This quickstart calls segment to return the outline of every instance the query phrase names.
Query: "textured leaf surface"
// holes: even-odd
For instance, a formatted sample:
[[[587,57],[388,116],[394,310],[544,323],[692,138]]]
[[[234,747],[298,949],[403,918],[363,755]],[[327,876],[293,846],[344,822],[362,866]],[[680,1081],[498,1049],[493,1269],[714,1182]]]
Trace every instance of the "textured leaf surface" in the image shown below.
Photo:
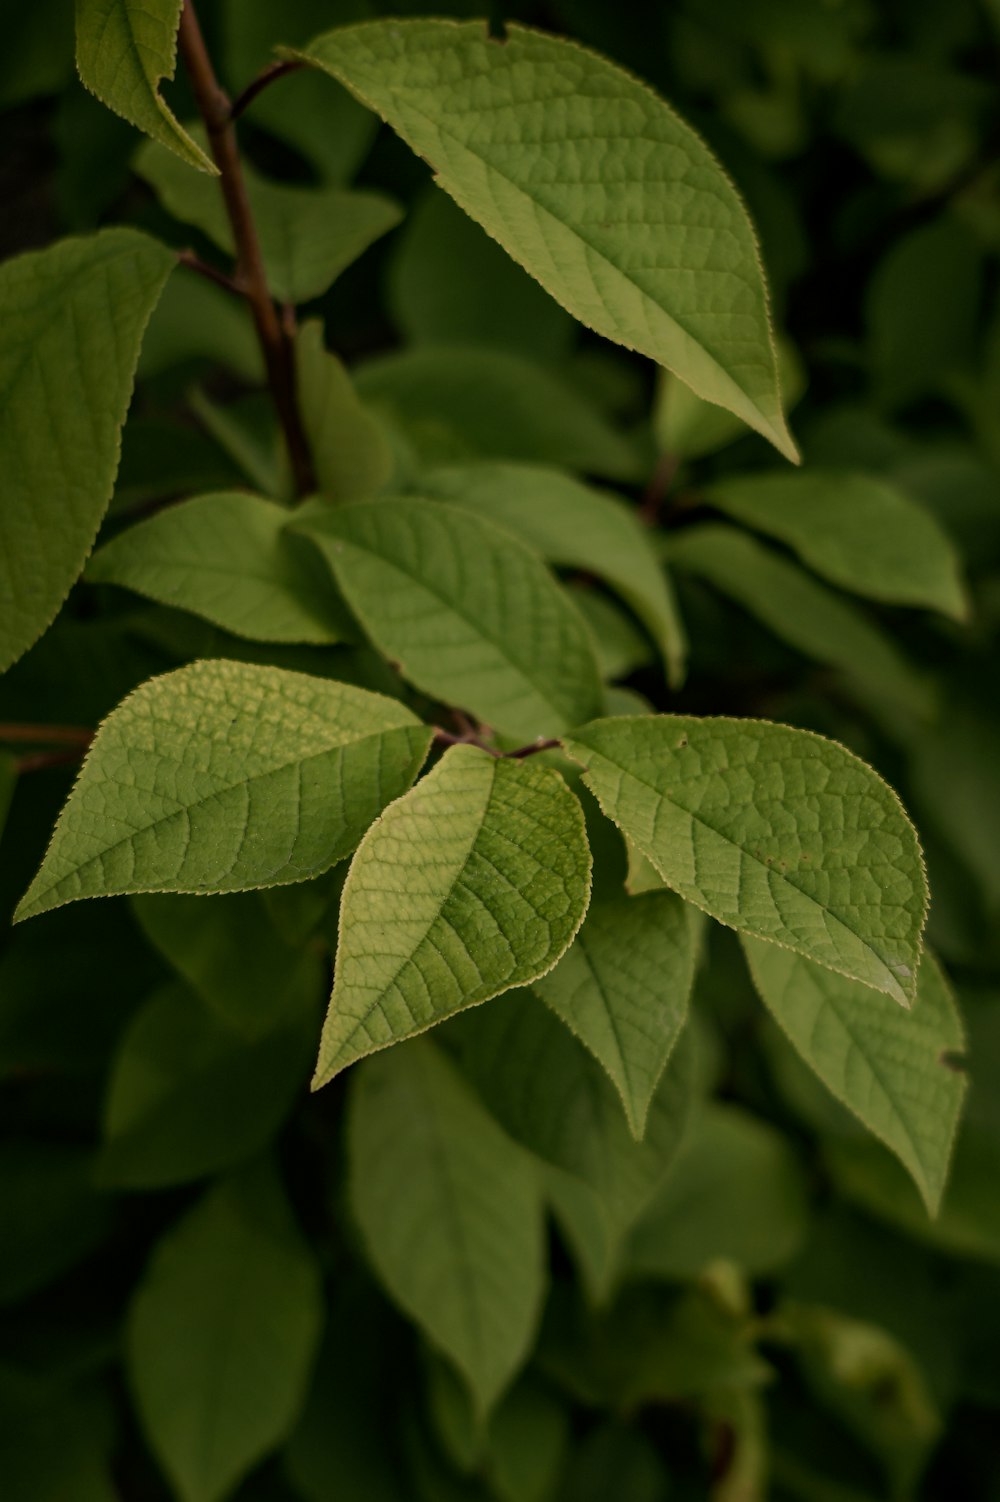
[[[215,175],[217,169],[203,150],[180,125],[159,94],[159,83],[173,78],[176,64],[176,41],[183,0],[76,0],[76,59],[80,78],[88,89],[109,108],[199,170]]]
[[[965,1044],[962,1022],[941,970],[930,954],[925,954],[920,966],[916,1000],[910,1013],[904,1013],[889,1000],[798,956],[751,939],[744,939],[748,961],[758,992],[797,1050],[831,1092],[898,1156],[915,1181],[931,1213],[936,1213],[942,1195],[965,1090],[965,1076],[949,1065],[948,1056],[961,1053]]]
[[[508,1138],[473,1095],[444,1054],[428,1041],[419,1040],[365,1064],[353,1083],[349,1122],[350,1191],[353,1210],[363,1232],[371,1261],[388,1291],[466,1377],[480,1414],[487,1412],[527,1356],[540,1312],[544,1286],[543,1210],[538,1175],[528,1155]]]
[[[274,503],[248,494],[233,492],[199,496],[164,510],[118,535],[95,554],[85,574],[91,582],[118,584],[165,604],[191,611],[236,634],[253,640],[326,644],[343,640],[344,621],[328,583],[301,542],[287,536],[288,510]]]
[[[599,674],[587,628],[568,598],[535,554],[502,530],[458,508],[422,498],[391,498],[372,503],[313,512],[299,524],[320,546],[345,597],[376,646],[422,691],[467,711],[495,729],[526,741],[554,735],[588,718],[600,703]]]
[[[709,502],[736,519],[789,545],[816,571],[848,590],[890,603],[930,607],[960,619],[968,613],[958,559],[951,541],[930,512],[893,485],[868,475],[812,470],[801,474],[782,472],[748,475],[716,482],[705,490]]]
[[[620,896],[595,898],[576,941],[551,973],[534,984],[539,995],[581,1040],[607,1071],[621,1096],[633,1135],[642,1138],[650,1102],[668,1059],[686,1020],[696,958],[693,911],[673,893],[663,892],[637,897]]]
[[[562,304],[586,326],[675,370],[699,395],[732,409],[792,459],[796,453],[782,414],[764,282],[750,220],[732,185],[698,136],[646,87],[614,64],[572,43],[510,24],[502,46],[489,37],[482,22],[378,21],[333,31],[313,41],[304,56],[330,72],[379,114],[431,165],[441,186]]]
[[[256,1167],[218,1185],[161,1239],[139,1284],[128,1315],[127,1366],[141,1421],[151,1445],[183,1502],[222,1502],[239,1479],[288,1434],[301,1405],[321,1330],[323,1310],[319,1269],[293,1222],[280,1187],[269,1171]]]
[[[407,795],[390,806],[361,843],[344,886],[334,986],[314,1083],[316,1088],[356,1059],[426,1029],[455,1012],[538,978],[554,965],[577,933],[589,900],[591,862],[581,807],[558,773],[528,763],[494,758],[473,747],[451,747],[430,773]]]
[[[568,752],[586,768],[585,780],[606,812],[650,859],[670,887],[726,925],[794,950],[907,1004],[914,994],[927,901],[926,879],[917,837],[896,795],[875,772],[846,749],[815,734],[761,721],[652,715],[597,721],[566,742]]]
[[[631,1237],[628,1252],[628,1270],[637,1276],[676,1279],[697,1278],[709,1264],[722,1258],[736,1263],[750,1276],[771,1272],[787,1264],[800,1248],[809,1225],[805,1175],[790,1144],[775,1129],[742,1108],[713,1102],[705,1106],[692,1125],[671,1177],[643,1214]],[[771,953],[782,953],[772,946],[757,945]]]
[[[38,875],[17,910],[22,919],[79,898],[139,891],[222,892],[299,881],[322,872],[351,851],[373,818],[410,784],[426,754],[431,734],[398,702],[353,687],[282,670],[222,661],[202,661],[145,683],[125,700],[100,728],[60,819]]]
[[[0,671],[17,659],[53,620],[85,562],[110,498],[119,457],[120,432],[128,408],[143,330],[176,260],[165,247],[133,230],[116,228],[85,238],[63,240],[48,249],[10,259],[0,267],[0,320],[5,334],[0,369],[0,455],[5,476],[0,523]]]
[[[928,678],[909,662],[890,639],[852,603],[819,582],[799,566],[751,536],[725,524],[710,523],[686,529],[669,543],[668,558],[675,568],[700,576],[753,614],[778,637],[815,660],[837,669],[874,706],[887,705],[926,721],[934,709],[934,694]]]
[[[500,349],[464,344],[404,350],[368,361],[356,371],[357,391],[393,421],[426,464],[479,457],[552,464],[614,480],[642,480],[644,459],[637,445],[601,412],[601,408],[572,385],[531,360]]]
[[[384,487],[392,472],[392,456],[388,441],[377,421],[359,399],[343,363],[324,347],[322,324],[312,319],[301,327],[296,343],[298,399],[312,455],[319,491],[335,501],[348,501],[371,496]]]
[[[659,646],[673,685],[683,678],[687,642],[666,573],[651,546],[648,529],[643,527],[631,508],[557,470],[528,465],[483,463],[442,467],[420,477],[420,491],[469,508],[518,534],[551,563],[592,573],[606,580],[633,609]]]
[[[450,1023],[445,1036],[469,1078],[507,1131],[571,1184],[575,1226],[584,1218],[591,1264],[605,1282],[611,1277],[623,1239],[668,1173],[684,1137],[695,1096],[694,1059],[689,1037],[683,1035],[651,1101],[644,1139],[638,1143],[629,1130],[619,1097],[604,1071],[585,1048],[535,995],[521,991]]]
[[[374,242],[398,223],[402,212],[394,202],[378,192],[288,186],[268,181],[244,162],[243,173],[258,233],[270,288],[277,298],[297,304],[322,295],[336,278]],[[225,252],[236,254],[231,228],[218,184],[190,172],[174,157],[154,144],[145,145],[137,155],[136,170],[151,186],[170,215],[201,230]]]
[[[113,1062],[105,1110],[103,1146],[96,1170],[100,1184],[120,1188],[155,1188],[186,1182],[232,1167],[262,1150],[277,1130],[307,1078],[312,1046],[311,1011],[300,1004],[268,1031],[250,1041],[222,1021],[190,990],[177,984],[165,986],[137,1012],[128,1027]]]

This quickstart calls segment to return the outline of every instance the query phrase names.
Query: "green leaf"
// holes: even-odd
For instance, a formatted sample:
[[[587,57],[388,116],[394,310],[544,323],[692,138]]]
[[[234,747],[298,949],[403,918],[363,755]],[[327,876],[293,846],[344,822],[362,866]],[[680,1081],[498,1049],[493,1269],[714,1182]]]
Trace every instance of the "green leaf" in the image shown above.
[[[886,481],[860,473],[810,470],[799,475],[780,472],[746,475],[714,482],[704,493],[709,503],[746,525],[778,538],[823,576],[849,590],[887,603],[931,607],[960,620],[968,614],[955,548],[929,510]]]
[[[177,35],[183,0],[76,0],[76,60],[81,81],[102,103],[194,167],[213,176],[218,171],[207,154],[180,125],[159,94],[160,82],[173,79],[176,63]]]
[[[595,898],[575,943],[551,973],[534,984],[539,995],[572,1030],[605,1069],[620,1094],[633,1135],[641,1140],[651,1099],[687,1017],[696,958],[694,911],[672,893],[662,892],[636,897]]]
[[[356,388],[363,399],[378,407],[411,443],[426,464],[480,457],[549,464],[616,480],[638,481],[643,478],[644,458],[634,441],[573,385],[530,360],[503,350],[466,344],[405,350],[367,361],[356,372]]]
[[[6,1492],[12,1502],[61,1502],[71,1496],[74,1502],[117,1502],[121,1494],[112,1473],[112,1453],[115,1446],[114,1419],[110,1392],[96,1386],[53,1382],[50,1376],[11,1365],[0,1367],[0,1463]]]
[[[733,187],[700,138],[644,85],[614,64],[578,45],[512,24],[500,45],[480,22],[392,21],[346,27],[317,38],[301,56],[330,72],[387,121],[434,169],[437,182],[564,306],[586,326],[671,368],[701,396],[733,410],[793,460],[797,456],[781,408],[765,286],[751,223]]]
[[[934,686],[853,603],[825,587],[794,562],[783,557],[750,535],[724,524],[710,523],[688,528],[669,541],[667,556],[674,567],[702,578],[750,612],[782,640],[813,659],[838,670],[846,687],[895,734],[914,719],[927,722],[936,706]]]
[[[257,1166],[219,1184],[161,1238],[134,1295],[127,1321],[127,1365],[132,1389],[146,1437],[183,1502],[220,1502],[252,1467],[287,1436],[300,1410],[321,1331],[323,1311],[319,1270],[295,1223],[273,1171]]]
[[[279,505],[253,495],[233,492],[200,496],[165,509],[121,533],[97,552],[85,571],[89,582],[117,584],[162,603],[194,612],[226,630],[251,640],[327,644],[343,640],[345,623],[327,579],[313,567],[315,561],[286,530],[290,512]]]
[[[599,720],[565,742],[568,753],[585,766],[585,780],[606,813],[654,864],[667,885],[723,923],[802,954],[908,1005],[914,994],[927,901],[926,881],[918,839],[895,793],[867,765],[843,747],[814,733],[761,721],[662,715]]]
[[[400,207],[382,194],[369,191],[289,186],[268,181],[244,162],[243,174],[271,290],[282,302],[303,303],[324,294],[333,281],[377,239],[394,227],[402,217]],[[196,226],[229,255],[236,255],[232,231],[218,184],[191,173],[176,158],[153,143],[145,143],[136,155],[135,170],[154,190],[166,210],[178,220]],[[192,133],[200,140],[203,133],[196,127]]]
[[[753,1276],[774,1272],[789,1262],[803,1243],[808,1224],[805,1175],[791,1146],[773,1127],[739,1107],[713,1102],[706,1105],[692,1125],[670,1179],[647,1208],[631,1235],[627,1257],[629,1275],[680,1280],[698,1278],[710,1263],[726,1258]],[[783,953],[772,946],[758,946],[776,954]]]
[[[634,509],[558,471],[530,465],[480,463],[442,467],[419,477],[420,491],[464,506],[513,531],[553,564],[592,573],[609,582],[645,625],[661,651],[672,687],[683,680],[687,644],[667,575],[651,544],[649,531],[640,524]]]
[[[104,1115],[104,1143],[96,1169],[98,1183],[115,1188],[152,1189],[185,1182],[228,1169],[256,1155],[270,1142],[307,1079],[312,1044],[312,1008],[302,1008],[302,996],[288,998],[298,1003],[269,1030],[249,1040],[211,1012],[204,1002],[185,987],[172,983],[153,995],[132,1018],[113,1062]]]
[[[321,548],[346,599],[373,642],[419,690],[469,712],[502,733],[528,741],[556,734],[588,718],[601,703],[599,675],[586,625],[537,555],[504,531],[453,506],[417,497],[392,498],[365,504],[311,511],[299,524]]]
[[[313,1085],[316,1089],[356,1059],[429,1028],[449,1015],[540,977],[556,963],[578,931],[589,901],[591,863],[582,810],[558,773],[529,763],[495,758],[473,747],[454,746],[412,791],[388,807],[361,843],[344,885],[334,986]]]
[[[670,373],[663,371],[658,381],[652,415],[653,432],[658,450],[670,461],[689,460],[717,452],[747,434],[747,426],[743,420],[730,411],[705,401]],[[777,358],[783,405],[786,414],[795,405],[806,384],[804,371],[793,345],[779,336],[777,340]]]
[[[486,1415],[528,1354],[540,1312],[544,1283],[543,1209],[537,1173],[528,1155],[507,1138],[436,1047],[422,1039],[367,1063],[353,1082],[348,1129],[351,1202],[372,1263],[393,1298],[466,1378],[480,1415]]]
[[[261,350],[245,305],[237,301],[229,292],[182,266],[179,274],[171,278],[152,316],[143,344],[138,369],[138,376],[143,380],[194,361],[203,361],[221,365],[251,385],[264,383],[266,376]]]
[[[303,422],[309,441],[319,490],[335,501],[349,501],[370,496],[382,489],[392,473],[392,456],[389,443],[379,424],[358,397],[343,363],[324,347],[322,323],[312,319],[301,327],[296,340],[297,388]]]
[[[176,260],[171,251],[131,229],[116,228],[88,237],[61,241],[47,249],[18,256],[0,265],[0,322],[4,330],[4,351],[0,367],[0,449],[5,477],[0,533],[0,671],[15,661],[53,620],[84,565],[109,500],[118,463],[121,431],[131,396],[136,363],[145,326]]]
[[[943,1192],[965,1090],[965,1077],[953,1067],[952,1056],[964,1050],[962,1021],[941,970],[928,952],[921,961],[915,1005],[908,1014],[867,988],[821,968],[796,955],[744,937],[747,960],[760,995],[801,1056],[834,1095],[898,1156],[916,1183],[931,1214],[936,1213]]]
[[[221,661],[202,661],[144,683],[117,708],[99,730],[54,833],[40,871],[16,912],[19,920],[83,897],[148,891],[200,893],[230,891],[307,880],[349,854],[372,819],[411,783],[429,748],[431,732],[398,702],[343,684],[278,669]]]
[[[548,1190],[561,1217],[571,1195],[568,1216],[573,1232],[580,1232],[591,1280],[604,1293],[613,1276],[624,1238],[669,1172],[686,1131],[696,1091],[693,1049],[688,1031],[683,1034],[652,1098],[643,1141],[636,1141],[628,1127],[617,1092],[593,1057],[535,995],[522,991],[450,1023],[444,1035],[474,1086],[506,1130],[550,1167]],[[563,1194],[559,1179],[570,1188]]]
[[[431,186],[409,214],[390,265],[388,300],[394,318],[409,343],[425,344],[480,343],[532,356],[541,361],[557,360],[566,353],[576,327],[568,314],[444,193]]]

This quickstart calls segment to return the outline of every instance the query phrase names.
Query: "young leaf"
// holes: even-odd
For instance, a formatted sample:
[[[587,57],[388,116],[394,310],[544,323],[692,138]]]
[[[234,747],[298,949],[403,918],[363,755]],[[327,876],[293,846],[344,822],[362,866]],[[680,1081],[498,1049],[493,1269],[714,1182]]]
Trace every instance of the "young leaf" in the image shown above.
[[[367,504],[311,511],[299,524],[322,550],[347,601],[376,646],[423,692],[463,709],[503,733],[529,741],[556,734],[588,718],[600,703],[599,675],[587,627],[555,580],[534,553],[503,530],[452,506],[421,498],[391,498]]]
[[[150,315],[176,260],[161,244],[131,229],[115,228],[90,236],[60,241],[48,249],[19,256],[0,265],[0,324],[4,331],[4,350],[0,366],[0,452],[5,478],[0,527],[0,671],[15,661],[51,623],[84,565],[110,497],[119,457],[119,437],[130,399],[141,338]]]
[[[801,474],[782,472],[746,475],[714,482],[704,492],[708,502],[745,524],[778,538],[796,551],[814,570],[846,589],[888,603],[929,607],[963,620],[967,610],[958,557],[950,540],[928,509],[882,479],[849,472],[811,470]]]
[[[323,1311],[319,1268],[294,1223],[280,1186],[271,1170],[256,1166],[220,1183],[161,1238],[135,1293],[128,1316],[127,1363],[132,1390],[147,1438],[183,1502],[222,1502],[241,1478],[288,1434],[301,1407],[321,1329]]]
[[[350,852],[382,807],[411,784],[429,748],[431,732],[398,702],[344,684],[277,669],[223,661],[201,661],[144,683],[100,727],[57,825],[40,871],[16,911],[19,921],[82,897],[149,891],[198,893],[232,891],[304,880],[323,871]]]
[[[287,186],[268,181],[244,162],[243,175],[260,242],[270,288],[277,298],[297,304],[321,296],[338,276],[376,240],[393,228],[402,217],[400,207],[382,194],[365,191]],[[140,149],[135,162],[136,171],[154,190],[167,211],[182,222],[195,225],[229,255],[236,254],[231,228],[218,185],[189,171],[163,148],[149,142]]]
[[[612,1271],[624,1237],[669,1172],[686,1130],[695,1098],[694,1056],[689,1034],[684,1032],[651,1101],[644,1140],[637,1142],[629,1130],[617,1092],[593,1057],[556,1017],[530,992],[520,991],[451,1024],[444,1035],[466,1074],[507,1132],[569,1180],[584,1199],[595,1236],[603,1236],[602,1257]]]
[[[960,1053],[965,1045],[962,1022],[943,975],[933,957],[926,952],[920,965],[915,1005],[909,1015],[865,987],[823,969],[798,956],[744,936],[744,944],[753,979],[761,997],[800,1054],[831,1092],[895,1153],[914,1179],[931,1214],[936,1214],[942,1195],[965,1090],[965,1077],[949,1064],[949,1054]]]
[[[386,120],[434,169],[438,183],[584,325],[673,369],[698,394],[737,413],[789,458],[797,458],[782,412],[764,280],[750,219],[730,182],[700,138],[643,84],[611,62],[573,43],[511,24],[501,46],[480,22],[383,20],[347,27],[319,36],[300,56],[327,70]]]
[[[643,528],[631,508],[557,470],[533,465],[485,463],[445,466],[420,476],[420,491],[466,507],[515,532],[551,563],[592,573],[610,583],[646,626],[663,655],[672,687],[683,680],[687,643],[667,576],[651,545],[648,529]]]
[[[875,713],[881,712],[890,729],[930,719],[935,707],[934,689],[928,677],[904,657],[893,642],[851,602],[822,584],[793,561],[783,557],[751,535],[724,524],[710,523],[688,528],[670,540],[667,555],[672,566],[702,578],[750,612],[782,640],[808,656],[841,672],[848,690],[853,689]]]
[[[800,1249],[808,1227],[808,1205],[805,1176],[793,1148],[777,1130],[738,1106],[708,1103],[693,1124],[671,1177],[645,1211],[630,1239],[627,1257],[630,1276],[676,1280],[697,1279],[709,1264],[722,1258],[734,1262],[752,1277],[784,1267]],[[784,953],[773,946],[759,946],[778,955]]]
[[[388,807],[359,846],[344,887],[335,977],[313,1088],[318,1088],[356,1059],[425,1030],[449,1015],[545,975],[567,949],[583,920],[589,898],[591,862],[581,807],[558,773],[520,761],[494,758],[473,747],[454,746],[412,791]]]
[[[535,983],[535,990],[602,1064],[621,1096],[632,1134],[641,1140],[653,1094],[685,1022],[695,966],[694,911],[672,892],[658,892],[639,897],[595,898],[576,941],[551,973]]]
[[[349,376],[341,361],[324,347],[322,323],[312,319],[301,327],[296,342],[297,388],[304,426],[309,438],[318,487],[323,494],[336,501],[349,501],[369,497],[383,488],[392,473],[392,450],[379,424],[357,396]]]
[[[348,1133],[351,1202],[373,1265],[393,1298],[466,1377],[480,1417],[486,1415],[527,1355],[538,1320],[543,1292],[543,1209],[537,1172],[528,1155],[510,1141],[466,1086],[444,1054],[424,1039],[366,1063],[352,1084]]]
[[[102,103],[193,166],[206,173],[218,174],[209,156],[180,125],[159,94],[159,83],[173,78],[176,64],[177,35],[183,0],[76,0],[76,59],[81,81]]]
[[[427,464],[476,458],[513,460],[553,465],[614,480],[637,481],[643,478],[644,459],[637,443],[572,384],[532,361],[505,350],[466,344],[403,350],[368,361],[355,371],[358,394],[384,412]]]
[[[200,496],[166,509],[125,530],[96,553],[85,571],[89,582],[122,585],[167,605],[194,612],[224,629],[252,640],[325,644],[342,641],[351,624],[304,544],[287,535],[288,511],[282,506],[249,494],[234,492]]]
[[[154,994],[132,1018],[113,1061],[104,1118],[104,1143],[95,1174],[102,1187],[149,1189],[187,1182],[234,1166],[264,1150],[290,1109],[295,1096],[307,1079],[312,1040],[312,1016],[300,993],[287,1015],[266,1032],[248,1041],[238,1030],[221,1022],[191,990],[174,983]]]
[[[606,812],[652,862],[668,886],[724,924],[792,950],[908,1005],[914,995],[927,902],[926,880],[917,836],[894,792],[869,767],[843,747],[814,733],[761,721],[660,715],[599,720],[565,741],[567,751],[585,767],[585,780]]]

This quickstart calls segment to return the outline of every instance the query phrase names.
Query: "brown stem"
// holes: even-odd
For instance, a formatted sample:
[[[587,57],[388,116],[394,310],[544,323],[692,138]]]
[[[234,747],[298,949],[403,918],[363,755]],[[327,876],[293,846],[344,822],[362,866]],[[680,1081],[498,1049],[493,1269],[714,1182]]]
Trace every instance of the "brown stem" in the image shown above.
[[[204,261],[192,249],[184,249],[178,253],[178,260],[181,264],[207,279],[222,287],[229,292],[241,297],[245,297],[245,288],[231,276]]]
[[[66,725],[55,725],[12,723],[0,723],[0,742],[13,743],[69,744],[85,748],[93,738],[93,731],[85,727]]]
[[[81,746],[65,750],[32,752],[16,759],[14,764],[16,772],[20,775],[34,771],[57,767],[75,762],[84,754],[85,748]]]
[[[439,727],[434,727],[434,742],[447,746],[460,745],[471,745],[485,752],[496,759],[523,759],[547,750],[559,748],[561,742],[556,739],[541,739],[511,751],[504,752],[488,744],[476,732],[471,730],[460,734],[449,732]]]
[[[263,69],[232,102],[229,112],[230,121],[235,121],[247,108],[262,90],[282,77],[306,66],[302,60],[289,59],[272,63]]]
[[[663,506],[677,473],[679,462],[675,456],[663,453],[658,460],[640,503],[639,514],[642,520],[649,526],[655,526],[658,520]]]
[[[236,278],[250,307],[265,361],[271,393],[285,438],[298,494],[307,494],[314,486],[311,459],[296,400],[294,349],[284,330],[268,288],[265,267],[245,183],[228,97],[217,80],[191,0],[185,0],[180,19],[178,41],[199,110],[206,127],[210,148],[219,171],[222,191],[237,251]]]

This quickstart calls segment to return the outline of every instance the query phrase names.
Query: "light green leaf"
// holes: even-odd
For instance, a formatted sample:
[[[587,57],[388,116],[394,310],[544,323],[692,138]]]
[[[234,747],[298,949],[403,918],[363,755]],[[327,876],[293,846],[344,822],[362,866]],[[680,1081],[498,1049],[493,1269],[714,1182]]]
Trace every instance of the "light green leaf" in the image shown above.
[[[97,552],[85,572],[89,582],[118,584],[162,603],[191,611],[225,629],[252,640],[327,644],[343,640],[345,622],[329,584],[302,542],[286,532],[289,514],[285,508],[256,496],[235,492],[201,496],[165,509],[121,533]]]
[[[752,536],[726,524],[710,523],[685,529],[670,540],[667,555],[674,567],[701,577],[745,608],[781,639],[799,651],[841,673],[847,687],[898,736],[901,725],[930,719],[936,706],[933,682],[899,652],[893,641],[847,599],[825,587],[793,561],[783,557]]]
[[[846,589],[888,603],[925,606],[963,620],[967,610],[958,557],[951,542],[930,511],[884,480],[859,473],[811,470],[801,474],[780,472],[745,475],[714,482],[704,492],[709,503],[746,525],[778,538],[823,576]]]
[[[613,1279],[624,1238],[669,1172],[685,1133],[696,1094],[693,1048],[688,1030],[684,1032],[652,1098],[643,1141],[637,1142],[629,1130],[617,1092],[593,1057],[533,993],[521,991],[450,1023],[443,1038],[454,1049],[464,1071],[505,1129],[549,1166],[547,1187],[560,1215],[584,1244],[582,1252],[595,1291],[604,1294]]]
[[[793,950],[908,1005],[914,994],[928,890],[917,836],[896,795],[873,770],[845,748],[814,733],[761,721],[662,715],[600,720],[565,741],[567,752],[585,767],[585,780],[608,815],[654,864],[668,886],[724,924]]]
[[[504,531],[453,506],[419,497],[391,498],[367,504],[311,511],[299,524],[321,548],[346,599],[373,642],[419,690],[469,712],[500,732],[528,741],[554,735],[588,718],[601,702],[599,675],[587,627],[563,591],[534,553]]]
[[[805,1176],[791,1146],[779,1132],[740,1107],[713,1102],[706,1105],[692,1125],[670,1179],[648,1207],[630,1237],[627,1270],[636,1277],[660,1277],[672,1280],[696,1279],[711,1262],[724,1259],[734,1262],[750,1276],[772,1272],[788,1263],[801,1247],[809,1223]],[[774,946],[757,946],[781,955]]]
[[[484,1417],[526,1358],[539,1317],[544,1286],[544,1218],[538,1175],[528,1155],[508,1139],[436,1047],[421,1039],[365,1064],[352,1085],[348,1131],[351,1202],[374,1267],[392,1297],[465,1376],[480,1415]]]
[[[131,229],[115,228],[87,237],[62,240],[45,250],[20,255],[0,265],[0,322],[4,331],[4,350],[0,368],[0,451],[5,479],[0,531],[0,671],[17,659],[53,620],[85,562],[110,498],[120,453],[120,434],[131,396],[136,363],[145,326],[175,262],[173,254],[157,242]]]
[[[646,626],[663,655],[672,687],[683,680],[687,643],[667,576],[651,545],[649,531],[639,522],[635,510],[555,469],[516,464],[483,463],[442,467],[419,477],[420,491],[466,507],[515,532],[553,564],[592,573],[608,581]]]
[[[292,998],[297,1004],[269,1030],[249,1041],[237,1030],[221,1022],[192,991],[173,983],[153,995],[132,1018],[113,1061],[104,1114],[104,1142],[95,1174],[102,1187],[149,1189],[187,1182],[231,1167],[254,1156],[267,1145],[290,1110],[297,1091],[306,1084],[311,1048],[311,1009],[302,1007],[303,996]]]
[[[323,1311],[319,1270],[295,1223],[273,1171],[257,1166],[220,1183],[162,1237],[132,1299],[127,1328],[127,1368],[140,1419],[151,1446],[183,1502],[222,1502],[246,1473],[287,1436],[301,1407],[321,1330]]]
[[[644,85],[611,62],[571,42],[509,24],[501,46],[480,22],[391,20],[346,27],[317,38],[302,55],[331,73],[387,121],[434,169],[437,182],[564,306],[586,326],[675,370],[698,394],[736,412],[790,458],[797,457],[782,414],[764,281],[752,228],[739,196],[700,138]]]
[[[310,446],[319,490],[335,501],[348,501],[369,497],[383,488],[392,473],[392,456],[389,443],[376,419],[359,399],[343,363],[324,347],[322,323],[312,319],[300,328],[296,342],[296,357],[299,405]]]
[[[76,59],[81,81],[103,104],[199,170],[214,175],[218,172],[208,155],[180,125],[159,94],[159,83],[173,78],[176,65],[177,35],[183,0],[76,0]]]
[[[282,301],[303,303],[323,294],[334,280],[376,240],[393,228],[402,216],[398,205],[383,195],[370,191],[289,186],[268,181],[244,162],[244,180],[258,232],[270,290]],[[136,155],[135,170],[153,188],[167,212],[182,222],[196,226],[228,254],[236,255],[232,231],[218,184],[191,173],[176,158],[153,143],[145,143]],[[202,137],[197,127],[192,134]]]
[[[555,361],[565,355],[577,329],[568,314],[444,193],[431,186],[408,215],[389,268],[388,295],[393,317],[410,344],[480,343],[532,356],[541,361]]]
[[[658,450],[673,461],[696,459],[718,451],[747,434],[746,423],[732,412],[705,401],[669,372],[663,371],[657,384],[652,415],[653,432]],[[806,383],[804,369],[793,346],[780,336],[777,340],[777,357],[783,404],[786,415],[801,395]]]
[[[589,399],[568,382],[551,373],[533,361],[503,350],[466,344],[409,349],[367,361],[355,373],[357,390],[364,400],[376,406],[404,434],[425,464],[480,458],[505,459],[554,465],[615,480],[638,481],[643,478],[644,459],[638,446]]]
[[[387,808],[360,845],[344,886],[334,987],[322,1039],[314,1084],[316,1089],[356,1059],[425,1030],[455,1012],[538,978],[555,965],[578,931],[589,901],[591,863],[581,806],[557,772],[528,763],[492,757],[471,746],[451,747],[418,786]]]
[[[384,805],[408,787],[427,753],[432,733],[398,702],[348,685],[274,668],[223,661],[202,661],[146,682],[130,695],[101,726],[62,814],[40,870],[17,911],[19,921],[82,897],[149,891],[222,892],[307,880],[346,856]]]
[[[632,1133],[639,1140],[643,1137],[650,1101],[687,1017],[696,958],[694,912],[672,892],[658,892],[635,898],[623,896],[595,898],[576,941],[551,973],[534,984],[539,995],[581,1040],[607,1072],[620,1094]]]
[[[745,937],[744,944],[753,979],[760,995],[801,1056],[834,1095],[898,1156],[917,1184],[931,1214],[936,1213],[943,1192],[965,1089],[965,1077],[950,1065],[949,1056],[963,1051],[964,1035],[961,1019],[940,968],[928,952],[921,961],[915,1005],[908,1014],[867,988],[821,968],[796,955]]]

